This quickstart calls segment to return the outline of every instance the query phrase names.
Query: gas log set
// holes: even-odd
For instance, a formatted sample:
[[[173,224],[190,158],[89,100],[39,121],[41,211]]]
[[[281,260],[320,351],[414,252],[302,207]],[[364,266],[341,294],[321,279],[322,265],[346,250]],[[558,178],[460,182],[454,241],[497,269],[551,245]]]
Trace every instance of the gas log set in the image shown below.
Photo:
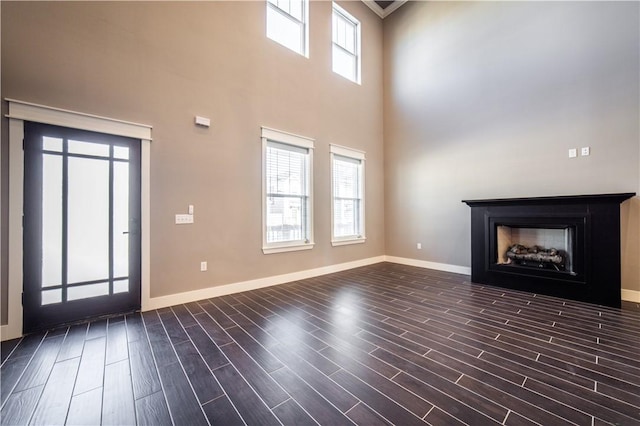
[[[561,271],[565,271],[565,256],[563,252],[554,248],[547,249],[537,246],[527,247],[520,244],[515,244],[510,246],[506,253],[506,257],[509,259],[508,263],[512,262],[516,265]]]

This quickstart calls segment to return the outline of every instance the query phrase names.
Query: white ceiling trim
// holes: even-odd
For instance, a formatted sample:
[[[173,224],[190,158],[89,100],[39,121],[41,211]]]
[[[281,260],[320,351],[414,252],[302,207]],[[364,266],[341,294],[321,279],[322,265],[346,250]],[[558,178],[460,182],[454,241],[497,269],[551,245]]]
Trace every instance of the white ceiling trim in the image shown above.
[[[388,16],[409,0],[397,0],[391,5],[385,9],[382,9],[375,1],[371,0],[362,0],[364,4],[370,8],[376,14],[383,19]]]

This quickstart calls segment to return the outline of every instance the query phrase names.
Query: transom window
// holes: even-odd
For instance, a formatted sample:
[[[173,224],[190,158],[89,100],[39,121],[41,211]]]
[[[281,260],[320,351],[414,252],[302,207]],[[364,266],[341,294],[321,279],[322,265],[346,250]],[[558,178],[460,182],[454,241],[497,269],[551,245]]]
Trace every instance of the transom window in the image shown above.
[[[360,22],[347,12],[335,3],[333,3],[332,33],[333,49],[333,71],[354,82],[360,84],[361,80],[360,51]]]
[[[308,0],[267,0],[266,4],[267,12],[267,37],[296,52],[304,56],[308,57]]]
[[[331,144],[332,196],[332,245],[340,245],[365,242],[364,227],[364,166],[365,156],[363,152]]]
[[[264,226],[263,245],[263,253],[268,254],[286,251],[310,249],[313,247],[312,203],[312,166],[313,140],[299,136],[266,128],[262,128],[264,174],[263,179],[263,222]]]

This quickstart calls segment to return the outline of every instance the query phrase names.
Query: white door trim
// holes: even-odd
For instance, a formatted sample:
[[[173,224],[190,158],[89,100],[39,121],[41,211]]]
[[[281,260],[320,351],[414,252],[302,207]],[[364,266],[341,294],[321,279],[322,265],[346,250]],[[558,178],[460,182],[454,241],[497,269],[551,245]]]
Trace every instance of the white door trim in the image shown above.
[[[29,121],[140,139],[141,143],[141,303],[143,311],[150,301],[150,162],[151,126],[25,102],[12,99],[5,99],[9,104],[9,112],[7,116],[9,123],[9,244],[8,275],[8,324],[0,326],[0,341],[21,337],[23,328],[23,312],[22,303],[23,279],[23,234],[22,225],[24,198],[24,154],[23,150],[24,122]]]

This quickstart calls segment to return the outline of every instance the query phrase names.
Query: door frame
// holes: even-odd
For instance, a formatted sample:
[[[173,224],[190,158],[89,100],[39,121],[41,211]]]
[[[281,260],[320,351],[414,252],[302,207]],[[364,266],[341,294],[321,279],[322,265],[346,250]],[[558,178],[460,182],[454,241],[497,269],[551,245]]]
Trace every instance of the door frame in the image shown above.
[[[23,229],[22,225],[24,201],[24,122],[28,121],[139,139],[141,143],[141,220],[140,224],[141,240],[141,309],[145,311],[150,304],[150,170],[151,126],[51,107],[7,98],[9,112],[6,116],[9,120],[9,184],[8,287],[8,323],[0,327],[1,341],[23,336],[23,310],[22,303],[23,281]]]

